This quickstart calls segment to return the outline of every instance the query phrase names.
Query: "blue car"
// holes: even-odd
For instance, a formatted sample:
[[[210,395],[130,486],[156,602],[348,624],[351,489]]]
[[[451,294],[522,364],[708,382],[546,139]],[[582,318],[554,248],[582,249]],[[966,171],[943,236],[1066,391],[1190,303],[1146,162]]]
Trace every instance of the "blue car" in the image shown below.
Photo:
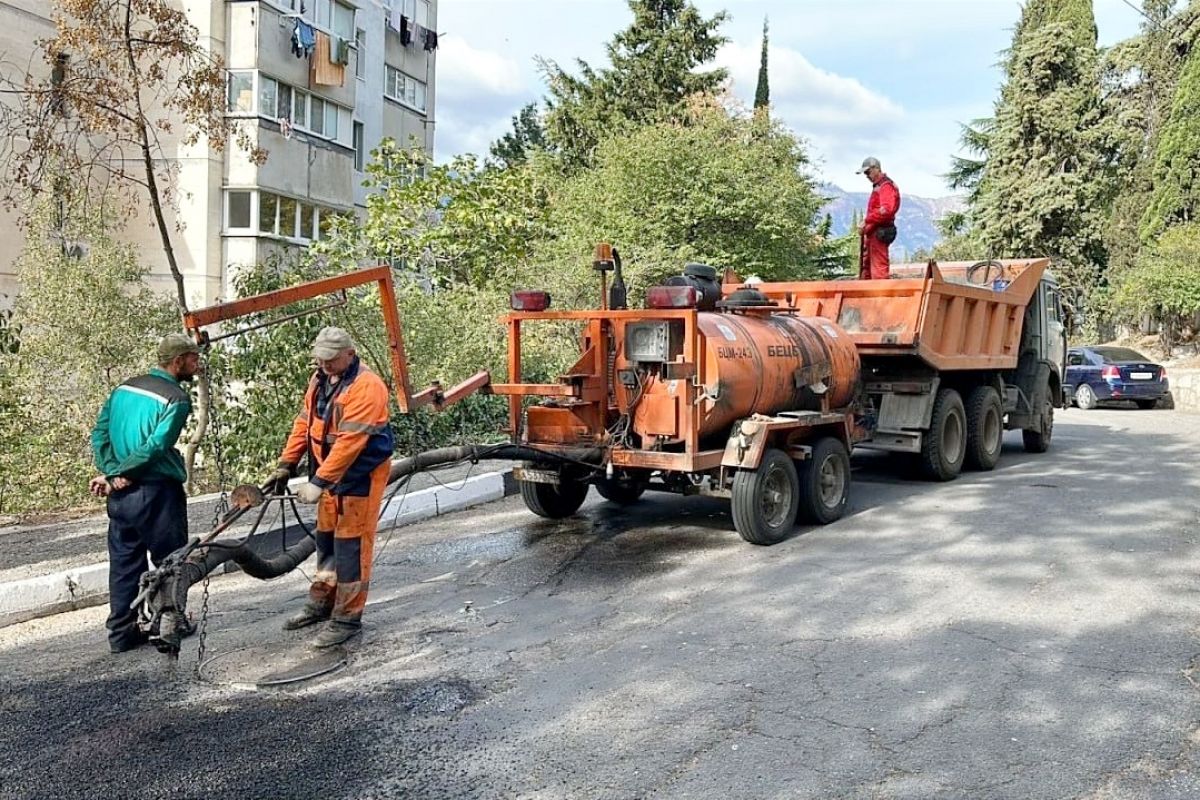
[[[1165,368],[1148,360],[1145,356],[1129,348],[1110,346],[1076,347],[1068,351],[1066,363],[1065,389],[1076,406],[1084,410],[1094,409],[1101,403],[1116,401],[1131,401],[1144,410],[1152,408],[1170,391]]]

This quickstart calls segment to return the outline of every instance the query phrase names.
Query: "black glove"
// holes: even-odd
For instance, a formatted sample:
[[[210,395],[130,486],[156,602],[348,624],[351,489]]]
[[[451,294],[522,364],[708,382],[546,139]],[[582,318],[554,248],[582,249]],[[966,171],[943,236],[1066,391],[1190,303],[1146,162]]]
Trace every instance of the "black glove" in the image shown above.
[[[281,465],[273,472],[271,476],[264,484],[263,488],[271,494],[278,495],[286,494],[287,489],[287,485],[293,473],[293,467]]]

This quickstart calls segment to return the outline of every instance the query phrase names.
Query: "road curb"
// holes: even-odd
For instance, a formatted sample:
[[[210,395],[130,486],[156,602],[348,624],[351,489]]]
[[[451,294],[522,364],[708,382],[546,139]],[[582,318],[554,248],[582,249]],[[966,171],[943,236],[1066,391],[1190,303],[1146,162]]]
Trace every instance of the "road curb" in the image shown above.
[[[108,599],[108,563],[101,562],[43,575],[0,584],[0,628],[43,617],[106,603]],[[379,523],[380,528],[402,526],[502,499],[519,491],[510,469],[469,477],[464,481],[422,489],[398,497],[384,510]],[[277,529],[257,534],[264,537],[279,533]]]

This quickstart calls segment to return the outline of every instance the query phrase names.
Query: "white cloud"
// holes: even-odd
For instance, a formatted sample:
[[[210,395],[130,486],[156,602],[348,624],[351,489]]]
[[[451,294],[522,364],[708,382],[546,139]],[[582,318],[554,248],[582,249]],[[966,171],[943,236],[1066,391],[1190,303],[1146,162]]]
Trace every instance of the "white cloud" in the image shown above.
[[[448,95],[453,100],[481,94],[517,95],[526,89],[519,63],[509,56],[489,50],[476,48],[460,36],[448,36],[442,40],[438,60],[438,91]]]

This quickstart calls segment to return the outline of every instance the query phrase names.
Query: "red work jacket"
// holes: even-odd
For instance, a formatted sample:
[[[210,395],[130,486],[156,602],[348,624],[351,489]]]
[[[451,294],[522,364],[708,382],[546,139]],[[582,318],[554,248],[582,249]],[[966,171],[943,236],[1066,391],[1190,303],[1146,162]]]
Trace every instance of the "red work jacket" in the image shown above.
[[[870,233],[880,226],[893,225],[901,203],[900,193],[893,181],[884,173],[875,184],[868,201],[864,221],[865,233]]]

